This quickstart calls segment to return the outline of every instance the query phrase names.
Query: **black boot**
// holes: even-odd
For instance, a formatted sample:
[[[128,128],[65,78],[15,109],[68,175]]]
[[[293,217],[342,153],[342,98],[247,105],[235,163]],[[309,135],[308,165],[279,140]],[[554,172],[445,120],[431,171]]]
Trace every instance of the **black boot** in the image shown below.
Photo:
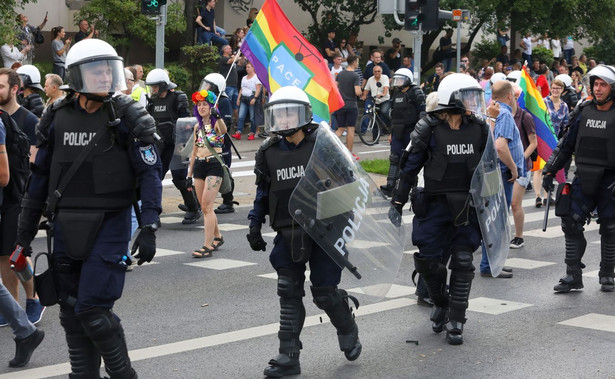
[[[432,329],[435,333],[439,333],[444,330],[444,326],[448,320],[448,315],[449,297],[446,289],[447,269],[439,260],[425,259],[415,252],[414,257],[415,269],[421,276],[425,282],[429,296],[434,304],[430,317],[432,324]]]
[[[451,271],[450,286],[449,291],[450,295],[449,306],[449,322],[445,325],[447,342],[452,345],[459,345],[463,343],[463,326],[466,321],[465,315],[468,307],[472,281],[475,275],[474,272],[475,269],[472,263],[473,258],[472,249],[461,247],[457,247],[453,249],[450,266]]]
[[[290,375],[295,375],[301,372],[299,359],[300,349],[302,349],[302,345],[299,338],[305,319],[305,309],[302,300],[304,295],[303,284],[303,280],[296,279],[290,274],[287,276],[280,272],[278,279],[278,296],[280,296],[280,329],[278,333],[278,337],[280,341],[279,355],[269,361],[269,365],[264,371],[264,375],[268,377],[278,378]]]
[[[233,178],[231,176],[231,191],[226,194],[222,194],[223,203],[213,211],[217,214],[224,214],[231,213],[235,212],[234,204],[240,204],[234,200],[234,195],[233,195],[235,183]]]
[[[577,232],[577,230],[568,225],[568,218],[562,218],[562,228],[565,233],[565,262],[567,266],[566,275],[560,279],[558,284],[554,286],[554,292],[567,293],[574,289],[580,289],[584,288],[582,278],[581,259],[586,247],[586,241],[581,232]]]
[[[387,176],[387,181],[386,185],[380,186],[380,188],[384,195],[390,197],[392,196],[394,187],[395,187],[395,182],[399,174],[399,170],[400,158],[397,154],[390,154],[389,158],[390,164],[389,170]]]
[[[601,258],[599,276],[599,282],[601,285],[601,292],[613,292],[615,288],[614,274],[615,270],[615,223],[605,222],[600,225],[601,241]]]
[[[173,180],[173,183],[178,190],[179,190],[183,200],[185,209],[187,210],[181,224],[193,224],[201,218],[202,214],[199,204],[196,197],[195,191],[193,186],[188,187],[188,184],[186,180]],[[182,209],[181,205],[179,209]]]
[[[98,350],[90,338],[86,335],[81,323],[75,314],[73,308],[66,306],[61,306],[59,316],[61,325],[64,329],[67,343],[71,368],[70,379],[83,379],[100,378],[101,357]]]
[[[16,351],[15,356],[9,363],[9,367],[23,367],[29,362],[34,351],[39,345],[42,341],[44,337],[45,333],[41,330],[37,328],[34,332],[27,337],[22,339],[15,339],[16,347]]]
[[[93,308],[86,311],[78,313],[77,316],[80,320],[86,334],[92,341],[100,353],[105,363],[105,369],[111,379],[136,379],[137,375],[132,367],[127,348],[123,329],[117,318],[108,309],[97,308]]]
[[[320,309],[324,310],[329,317],[333,326],[337,329],[338,341],[340,346],[340,350],[344,352],[346,359],[353,361],[357,359],[361,354],[362,348],[358,335],[358,328],[348,303],[348,299],[352,299],[356,309],[359,306],[358,301],[353,297],[347,294],[345,290],[334,287],[311,287],[315,305]]]

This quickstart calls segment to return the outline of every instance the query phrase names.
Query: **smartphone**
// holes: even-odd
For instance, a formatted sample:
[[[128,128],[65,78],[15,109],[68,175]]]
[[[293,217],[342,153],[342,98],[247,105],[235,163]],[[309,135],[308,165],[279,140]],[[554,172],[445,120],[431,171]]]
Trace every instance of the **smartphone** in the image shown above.
[[[46,17],[47,19],[48,13],[48,11],[46,11],[45,19]]]

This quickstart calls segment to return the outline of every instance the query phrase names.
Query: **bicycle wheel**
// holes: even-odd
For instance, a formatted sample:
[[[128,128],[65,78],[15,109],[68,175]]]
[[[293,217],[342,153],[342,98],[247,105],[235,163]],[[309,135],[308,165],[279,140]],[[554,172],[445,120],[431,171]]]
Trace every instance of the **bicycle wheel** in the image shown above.
[[[363,143],[369,146],[371,146],[379,142],[380,134],[380,130],[379,123],[375,119],[372,114],[366,114],[361,117],[359,124],[355,129],[357,129],[360,138]]]

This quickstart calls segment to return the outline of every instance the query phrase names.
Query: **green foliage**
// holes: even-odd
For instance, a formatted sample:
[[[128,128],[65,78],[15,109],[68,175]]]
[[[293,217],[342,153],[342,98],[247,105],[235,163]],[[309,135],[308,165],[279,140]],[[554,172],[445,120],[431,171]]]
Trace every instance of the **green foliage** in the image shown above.
[[[532,59],[539,59],[540,63],[543,63],[550,67],[553,62],[553,54],[552,50],[548,49],[539,46],[532,49]],[[528,61],[528,65],[530,64]]]
[[[615,42],[615,38],[611,36],[602,40],[598,43],[591,47],[583,49],[583,53],[587,55],[589,59],[594,59],[598,62],[615,63],[615,49],[613,49]]]
[[[17,14],[22,12],[21,11],[27,3],[36,3],[37,0],[0,0],[0,40],[3,44],[10,40],[17,42],[16,37],[16,30],[19,25],[17,21]],[[30,20],[29,24],[36,26],[40,25],[43,20]]]
[[[389,170],[389,164],[390,164],[388,159],[372,159],[370,160],[363,160],[359,161],[360,165],[364,168],[366,172],[379,174],[383,175],[387,175]]]
[[[182,51],[185,55],[188,61],[185,65],[190,73],[188,81],[189,86],[196,89],[204,76],[212,72],[217,72],[217,62],[220,56],[215,46],[203,45],[196,45],[192,46],[185,46],[181,48]]]
[[[149,47],[155,47],[156,21],[141,14],[141,0],[90,0],[74,15],[75,25],[82,19],[88,20],[100,33],[100,37],[117,48],[129,49],[132,36],[141,40]],[[167,23],[164,32],[170,34],[183,31],[187,28],[183,14],[183,5],[176,1],[175,2],[167,1]]]
[[[486,59],[491,60],[495,58],[499,54],[500,50],[500,44],[496,41],[492,40],[482,39],[481,41],[474,44],[471,55],[473,62],[471,62],[471,67],[478,67],[481,59]]]

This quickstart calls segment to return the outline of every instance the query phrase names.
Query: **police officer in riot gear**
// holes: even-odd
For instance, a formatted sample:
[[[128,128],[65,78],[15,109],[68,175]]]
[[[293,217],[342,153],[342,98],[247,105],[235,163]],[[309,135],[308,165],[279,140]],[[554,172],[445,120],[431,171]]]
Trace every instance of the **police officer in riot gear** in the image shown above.
[[[170,80],[168,74],[162,69],[157,68],[149,72],[146,78],[145,84],[151,87],[151,96],[148,100],[148,111],[156,121],[162,140],[158,146],[162,163],[162,180],[169,169],[175,146],[175,125],[178,118],[190,116],[187,95],[181,91],[170,91],[178,86]],[[182,224],[192,224],[199,220],[202,214],[193,188],[186,179],[187,175],[187,168],[171,170],[173,184],[181,193],[184,207],[180,205],[180,209],[187,209]]]
[[[42,91],[44,90],[40,83],[41,77],[39,69],[32,65],[23,65],[16,70],[22,81],[22,86],[23,92],[22,96],[18,99],[20,104],[25,108],[40,118],[44,109],[44,103],[38,91]]]
[[[614,104],[615,84],[615,70],[612,66],[598,65],[589,72],[590,88],[593,99],[580,104],[570,121],[568,131],[559,142],[544,168],[543,187],[547,190],[552,189],[554,176],[574,154],[576,167],[575,176],[570,187],[561,184],[556,201],[556,209],[562,217],[562,228],[565,238],[565,252],[566,274],[553,289],[557,292],[565,292],[583,288],[582,273],[583,264],[581,260],[584,254],[587,243],[583,233],[585,223],[590,219],[590,212],[597,207],[599,218],[601,241],[601,257],[599,277],[602,292],[613,292],[615,288],[614,281],[615,257],[615,156],[612,147],[615,142],[615,108]]]
[[[157,137],[154,120],[140,104],[124,94],[112,98],[113,93],[126,88],[122,60],[108,43],[98,39],[89,39],[76,44],[69,52],[66,59],[68,85],[70,89],[67,97],[59,100],[47,108],[38,127],[38,151],[19,220],[17,242],[27,251],[36,234],[42,213],[53,223],[53,250],[51,266],[55,291],[45,286],[39,293],[42,302],[57,301],[60,306],[59,317],[66,336],[73,378],[99,378],[101,356],[110,378],[136,378],[137,374],[132,367],[119,317],[112,312],[114,304],[122,294],[131,229],[131,209],[137,200],[137,185],[142,205],[140,212],[142,226],[132,248],[139,265],[154,258],[156,221],[161,210],[160,160],[154,142]]]
[[[261,234],[261,228],[268,213],[271,227],[277,232],[269,259],[278,274],[277,291],[280,301],[279,355],[269,361],[269,366],[263,371],[267,377],[281,377],[300,373],[299,353],[302,347],[300,336],[305,317],[305,309],[303,303],[306,262],[310,262],[311,274],[311,289],[315,305],[326,312],[337,331],[340,347],[347,359],[353,361],[359,357],[362,347],[358,337],[358,329],[348,303],[348,298],[359,304],[345,290],[336,288],[341,278],[341,269],[293,219],[288,210],[288,202],[307,165],[314,147],[316,125],[311,123],[312,114],[308,96],[299,88],[291,86],[281,88],[274,92],[264,110],[266,129],[276,135],[267,139],[257,152],[255,168],[257,191],[253,209],[249,212],[250,230],[247,238],[252,249],[265,251],[267,245]]]
[[[392,79],[391,86],[395,92],[391,100],[392,104],[391,109],[391,118],[392,134],[390,138],[391,150],[389,158],[390,166],[387,178],[387,184],[380,187],[385,195],[390,196],[399,173],[399,163],[402,152],[410,141],[410,134],[413,130],[418,120],[425,116],[425,95],[419,86],[413,85],[413,72],[406,68],[403,68],[396,71]]]
[[[555,77],[555,79],[559,79],[564,83],[565,87],[561,95],[561,99],[567,104],[570,111],[574,110],[576,106],[579,101],[579,97],[577,92],[573,86],[572,88],[572,78],[567,74],[560,74]],[[560,133],[560,139],[563,134]]]
[[[438,89],[438,107],[418,122],[411,136],[411,142],[402,154],[400,176],[394,192],[392,203],[397,210],[391,210],[391,220],[398,219],[412,189],[412,206],[415,216],[413,221],[412,242],[420,249],[414,256],[415,268],[425,281],[430,297],[434,304],[430,318],[434,332],[439,333],[446,329],[446,339],[449,344],[456,345],[464,343],[462,335],[471,284],[474,277],[473,253],[481,244],[481,232],[475,210],[470,204],[469,192],[472,175],[480,160],[488,138],[489,129],[485,122],[475,115],[484,113],[484,99],[481,87],[472,77],[462,74],[451,74],[443,79]],[[424,166],[425,188],[413,188],[417,182],[417,175]],[[447,292],[447,270],[445,265],[449,253],[451,275]]]

